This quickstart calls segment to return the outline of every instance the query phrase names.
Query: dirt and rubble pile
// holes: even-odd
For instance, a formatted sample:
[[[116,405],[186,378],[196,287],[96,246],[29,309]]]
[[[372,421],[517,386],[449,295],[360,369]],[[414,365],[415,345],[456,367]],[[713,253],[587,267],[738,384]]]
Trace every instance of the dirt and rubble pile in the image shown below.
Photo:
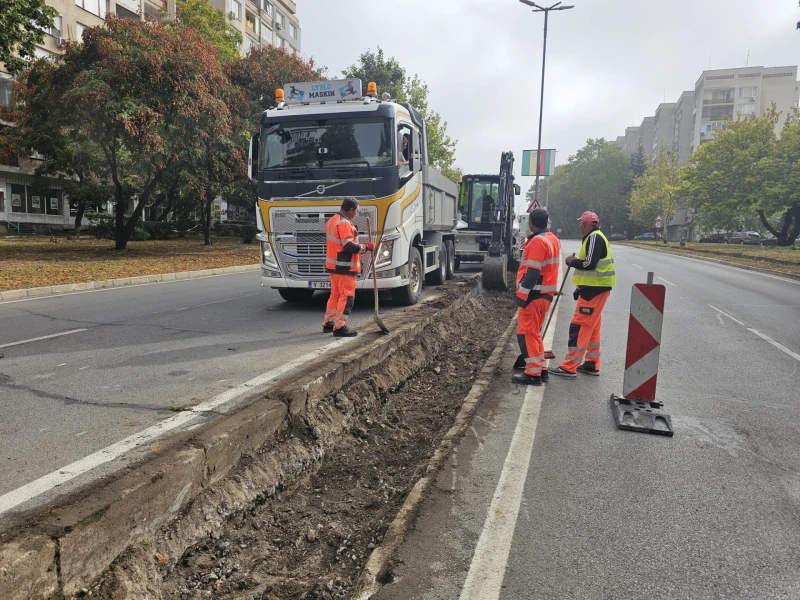
[[[225,512],[211,516],[201,507],[193,506],[183,518],[205,514],[205,520],[215,522],[202,542],[194,545],[178,558],[167,556],[173,534],[166,526],[162,547],[147,550],[149,565],[144,567],[140,548],[119,561],[90,593],[98,598],[146,598],[176,600],[210,598],[241,600],[333,599],[353,597],[358,576],[373,549],[380,544],[387,527],[444,436],[483,365],[515,311],[511,295],[487,292],[469,300],[456,314],[436,323],[430,330],[332,396],[317,403],[257,453],[244,459],[233,481],[247,486],[253,472],[278,455],[298,451],[295,470],[289,470],[274,489],[261,491],[255,502],[240,508],[232,498]],[[446,307],[456,295],[444,293],[431,308]]]

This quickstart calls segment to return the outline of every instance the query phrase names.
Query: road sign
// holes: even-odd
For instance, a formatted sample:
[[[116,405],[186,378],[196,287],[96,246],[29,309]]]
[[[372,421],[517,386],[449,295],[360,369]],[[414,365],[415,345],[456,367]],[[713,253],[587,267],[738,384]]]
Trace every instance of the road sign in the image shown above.
[[[623,396],[628,400],[655,401],[656,388],[665,297],[665,289],[664,285],[642,284],[635,284],[632,289],[623,390]]]
[[[542,207],[538,199],[534,198],[526,211],[530,213],[532,210],[541,209]]]
[[[663,222],[662,218],[661,216],[657,216],[654,224],[655,228],[660,229],[662,228]]]

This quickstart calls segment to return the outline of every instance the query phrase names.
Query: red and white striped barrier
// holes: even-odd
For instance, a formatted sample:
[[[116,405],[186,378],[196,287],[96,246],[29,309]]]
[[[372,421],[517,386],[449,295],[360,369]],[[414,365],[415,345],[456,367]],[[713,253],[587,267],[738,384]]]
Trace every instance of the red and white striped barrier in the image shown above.
[[[662,327],[666,290],[664,285],[644,284],[634,284],[632,290],[623,389],[624,399],[651,402],[655,401]]]

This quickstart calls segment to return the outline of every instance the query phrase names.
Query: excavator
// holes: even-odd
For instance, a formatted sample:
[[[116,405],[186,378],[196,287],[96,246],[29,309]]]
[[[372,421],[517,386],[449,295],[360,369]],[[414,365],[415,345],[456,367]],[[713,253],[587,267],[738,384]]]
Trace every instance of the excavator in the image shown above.
[[[461,262],[483,262],[482,277],[484,287],[490,289],[508,290],[513,277],[508,271],[515,272],[519,264],[521,239],[525,235],[520,233],[515,217],[515,196],[520,195],[520,186],[514,183],[514,157],[512,151],[502,152],[499,174],[483,175],[463,175],[458,198],[460,219],[457,229],[455,247],[455,268],[459,269]]]

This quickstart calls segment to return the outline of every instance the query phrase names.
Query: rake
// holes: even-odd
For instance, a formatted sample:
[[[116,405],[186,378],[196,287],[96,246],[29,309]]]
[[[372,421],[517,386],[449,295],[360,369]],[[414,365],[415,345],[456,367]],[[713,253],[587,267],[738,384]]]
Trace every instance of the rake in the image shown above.
[[[547,331],[552,318],[556,310],[558,302],[562,294],[563,289],[568,277],[571,267],[569,265],[567,271],[565,274],[560,287],[558,294],[557,294],[552,307],[546,324],[542,333],[542,338],[543,340]],[[546,350],[544,355],[545,359],[551,359],[555,358],[554,353],[551,350],[547,351]]]
[[[374,250],[372,256],[372,263],[371,267],[374,286],[374,319],[381,331],[385,334],[389,334],[390,332],[388,328],[383,322],[379,315],[379,299],[376,268],[376,258]],[[369,218],[367,218],[367,227],[368,239],[372,242],[371,227],[371,223]]]

